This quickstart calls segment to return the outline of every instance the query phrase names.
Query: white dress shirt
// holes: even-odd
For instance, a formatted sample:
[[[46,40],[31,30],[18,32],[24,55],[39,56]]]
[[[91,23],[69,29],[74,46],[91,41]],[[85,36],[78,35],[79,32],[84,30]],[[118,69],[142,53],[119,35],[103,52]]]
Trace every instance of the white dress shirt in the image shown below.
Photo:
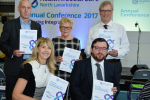
[[[26,23],[21,19],[21,16],[20,19],[21,29],[27,30],[31,30],[31,19],[29,19],[29,23],[28,24],[24,24]],[[31,57],[31,54],[24,54],[23,57],[23,59],[27,59]]]
[[[115,30],[116,34],[115,32],[115,41],[113,50],[114,49],[118,51],[118,55],[117,57],[113,57],[109,55],[108,55],[106,59],[122,59],[123,57],[124,56],[128,54],[129,50],[129,43],[125,29],[123,26],[114,22],[110,21],[107,25],[108,29],[106,30]],[[104,22],[103,24],[102,22],[92,27],[89,31],[87,41],[85,48],[85,52],[87,56],[90,56],[91,55],[90,50],[91,45],[94,39],[98,38],[98,36],[93,34],[99,34],[99,29],[104,29]]]
[[[96,63],[97,63],[91,55],[91,62],[92,66],[93,80],[93,82],[95,78],[97,81],[97,76],[96,71],[97,73],[97,68]],[[104,60],[99,63],[97,64],[100,64],[100,67],[102,74],[103,81],[105,81],[104,72]]]
[[[93,74],[93,83],[95,78],[97,80],[97,74],[96,73],[97,72],[97,66],[95,65],[97,62],[94,60],[94,58],[91,56],[92,74]],[[97,64],[100,64],[100,68],[102,73],[102,77],[104,82],[105,81],[105,76],[104,76],[104,60]],[[92,94],[91,100],[94,100],[92,98],[93,97],[93,94]],[[93,89],[92,90],[93,91]],[[93,93],[93,92],[92,93]]]

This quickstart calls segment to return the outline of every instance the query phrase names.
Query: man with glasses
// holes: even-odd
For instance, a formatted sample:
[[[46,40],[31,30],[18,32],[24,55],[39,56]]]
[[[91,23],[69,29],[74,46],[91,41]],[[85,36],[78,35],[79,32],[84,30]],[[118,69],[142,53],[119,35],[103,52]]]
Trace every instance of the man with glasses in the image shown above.
[[[33,30],[37,30],[37,39],[41,37],[41,25],[31,20],[30,18],[31,10],[32,12],[31,3],[27,0],[21,0],[17,9],[21,16],[16,19],[5,22],[4,27],[3,25],[3,30],[1,34],[0,41],[0,50],[6,55],[4,65],[4,70],[6,77],[6,99],[8,100],[12,100],[12,93],[15,85],[18,79],[21,67],[21,65],[23,62],[24,61],[30,57],[32,55],[23,54],[21,54],[25,52],[24,51],[20,51],[19,48],[19,43],[20,37],[19,39],[20,33],[20,29]]]
[[[96,78],[96,80],[100,80],[108,82],[114,83],[114,87],[112,88],[113,94],[114,96],[115,94],[119,88],[118,79],[116,74],[116,70],[114,65],[106,61],[105,59],[107,55],[109,46],[106,40],[102,38],[98,38],[93,41],[90,49],[91,55],[91,57],[83,60],[77,61],[74,63],[74,67],[71,74],[70,83],[70,88],[71,98],[74,100],[92,100],[92,94],[93,82]]]
[[[110,43],[114,45],[113,50],[109,50],[108,52],[107,61],[115,65],[116,69],[116,72],[119,80],[120,82],[120,80],[122,69],[121,61],[120,61],[123,57],[124,56],[128,54],[129,50],[129,43],[125,29],[122,25],[116,23],[111,20],[113,12],[113,4],[109,1],[103,1],[100,5],[99,9],[99,13],[101,17],[101,22],[98,24],[92,27],[89,31],[88,37],[87,39],[87,43],[85,48],[85,52],[87,56],[88,56],[92,55],[90,53],[90,46],[92,42],[95,38],[102,37],[98,34],[102,34],[98,31],[101,29],[106,30],[110,30],[114,31],[115,35],[114,42],[112,42]],[[120,92],[118,91],[116,95]],[[116,99],[115,97],[114,100]]]

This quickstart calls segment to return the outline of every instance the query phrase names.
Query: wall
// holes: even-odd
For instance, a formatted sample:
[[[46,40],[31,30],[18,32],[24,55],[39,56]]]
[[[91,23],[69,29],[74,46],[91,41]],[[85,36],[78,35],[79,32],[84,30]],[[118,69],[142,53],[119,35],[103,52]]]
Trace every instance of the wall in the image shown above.
[[[127,56],[125,56],[122,60],[122,66],[125,67],[131,67],[136,64],[137,64],[137,53],[138,45],[137,46],[138,42],[138,34],[140,33],[136,32],[127,32],[128,37],[130,44],[130,50]],[[150,66],[150,51],[149,53],[150,47],[150,32],[142,32],[141,34],[139,48],[139,61],[138,63],[141,64],[146,64],[149,68]]]

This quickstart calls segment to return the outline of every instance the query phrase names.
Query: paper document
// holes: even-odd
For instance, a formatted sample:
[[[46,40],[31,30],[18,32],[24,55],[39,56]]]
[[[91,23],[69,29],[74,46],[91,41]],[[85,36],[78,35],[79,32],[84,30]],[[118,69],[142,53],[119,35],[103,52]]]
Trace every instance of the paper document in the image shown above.
[[[113,83],[103,81],[97,80],[94,79],[93,86],[93,92],[92,99],[95,100],[113,100],[113,91],[111,91],[112,86],[113,88]]]
[[[79,59],[80,53],[81,51],[69,48],[65,47],[62,58],[63,58],[63,60],[60,65],[59,70],[65,71],[71,73],[74,65],[75,60],[78,59]]]
[[[68,84],[68,82],[67,81],[60,78],[56,76],[52,75],[51,75],[49,83],[48,83],[42,98],[42,100],[63,100],[65,94]]]
[[[21,28],[20,33],[20,41],[19,45],[20,43],[19,48],[20,51],[25,51],[24,55],[25,54],[32,54],[32,50],[33,50],[36,44],[37,40],[37,30],[22,30]]]
[[[113,50],[115,41],[115,30],[111,30],[99,29],[99,38],[104,38],[106,40],[109,45],[109,49],[107,50]]]

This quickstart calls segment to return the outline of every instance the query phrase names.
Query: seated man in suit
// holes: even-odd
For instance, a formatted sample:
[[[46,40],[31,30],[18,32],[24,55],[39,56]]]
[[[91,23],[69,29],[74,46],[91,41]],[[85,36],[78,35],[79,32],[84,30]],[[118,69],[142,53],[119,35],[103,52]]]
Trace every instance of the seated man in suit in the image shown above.
[[[113,94],[114,96],[119,88],[118,79],[116,74],[116,70],[114,65],[106,61],[105,59],[107,55],[109,46],[106,40],[102,38],[98,38],[93,41],[90,49],[91,53],[91,57],[83,60],[77,61],[75,62],[73,70],[71,74],[70,83],[70,88],[71,98],[74,100],[92,100],[92,93],[93,81],[94,79],[101,80],[109,82],[114,83],[114,87],[112,88]]]

